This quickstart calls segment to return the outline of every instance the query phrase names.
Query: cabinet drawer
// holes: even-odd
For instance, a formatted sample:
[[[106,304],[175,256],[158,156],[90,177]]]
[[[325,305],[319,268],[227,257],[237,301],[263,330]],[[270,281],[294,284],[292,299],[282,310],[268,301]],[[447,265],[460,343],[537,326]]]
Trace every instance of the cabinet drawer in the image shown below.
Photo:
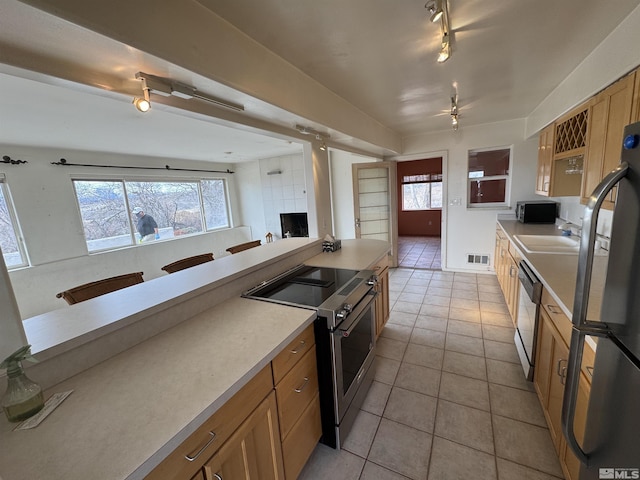
[[[310,349],[315,343],[314,331],[313,324],[311,324],[279,354],[272,360],[274,384],[278,384],[282,379],[291,369]]]
[[[317,375],[315,345],[305,355],[284,378],[281,382],[276,385],[276,392],[281,434],[283,440],[287,435],[304,410],[318,392],[318,379]]]
[[[283,451],[285,474],[285,479],[296,479],[312,453],[322,434],[319,399],[317,394],[294,426],[282,445]]]
[[[572,324],[570,320],[561,309],[558,304],[546,289],[543,289],[541,299],[542,306],[547,312],[550,318],[567,346],[570,344]]]
[[[255,376],[204,423],[144,479],[147,480],[180,480],[193,477],[204,464],[207,459],[225,442],[249,415],[273,389],[271,366],[267,365],[264,369]]]

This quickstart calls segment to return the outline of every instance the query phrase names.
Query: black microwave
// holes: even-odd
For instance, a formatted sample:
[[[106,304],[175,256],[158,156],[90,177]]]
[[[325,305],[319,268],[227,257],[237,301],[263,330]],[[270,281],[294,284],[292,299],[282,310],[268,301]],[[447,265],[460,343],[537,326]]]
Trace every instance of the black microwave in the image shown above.
[[[557,202],[549,201],[518,201],[516,204],[516,217],[519,222],[526,223],[551,224],[555,222],[558,215],[559,205]]]

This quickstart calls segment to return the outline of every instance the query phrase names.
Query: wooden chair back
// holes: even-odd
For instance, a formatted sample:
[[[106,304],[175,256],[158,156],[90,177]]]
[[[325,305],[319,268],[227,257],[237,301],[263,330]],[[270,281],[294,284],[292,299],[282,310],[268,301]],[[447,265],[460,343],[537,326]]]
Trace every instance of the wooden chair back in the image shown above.
[[[233,254],[252,248],[256,247],[261,245],[261,240],[254,240],[256,241],[252,241],[240,244],[227,248],[226,251],[231,253]]]
[[[206,253],[181,259],[174,262],[166,265],[160,268],[168,273],[172,273],[188,268],[204,263],[215,260],[212,253]]]
[[[67,290],[57,294],[56,298],[62,298],[70,305],[77,303],[99,296],[143,282],[143,272],[137,272],[108,278],[78,286]]]

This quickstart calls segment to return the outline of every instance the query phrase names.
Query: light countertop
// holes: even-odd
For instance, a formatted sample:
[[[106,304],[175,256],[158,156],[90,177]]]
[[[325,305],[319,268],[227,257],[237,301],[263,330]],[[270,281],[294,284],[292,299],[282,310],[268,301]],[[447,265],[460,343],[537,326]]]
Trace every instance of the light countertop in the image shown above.
[[[518,242],[513,239],[514,235],[561,235],[560,230],[554,225],[523,224],[515,220],[507,220],[498,218],[498,222],[523,257],[566,315],[571,319],[574,300],[577,276],[578,254],[560,254],[530,253],[521,248]],[[604,288],[608,260],[608,256],[595,256],[594,261],[593,273],[589,299],[588,320],[598,320],[600,316],[600,310]]]
[[[313,266],[350,269],[360,270],[368,268],[390,251],[390,244],[384,241],[371,239],[348,240],[342,240],[342,248],[334,252],[323,252],[306,261],[305,264]]]

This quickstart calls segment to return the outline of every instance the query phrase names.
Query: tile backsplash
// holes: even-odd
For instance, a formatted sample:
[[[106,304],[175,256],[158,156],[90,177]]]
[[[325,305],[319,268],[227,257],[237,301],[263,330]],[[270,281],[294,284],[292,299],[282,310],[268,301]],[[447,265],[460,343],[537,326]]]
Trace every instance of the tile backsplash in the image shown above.
[[[563,221],[567,221],[578,226],[582,227],[582,220],[584,213],[585,205],[581,204],[579,197],[558,197],[552,199],[561,203],[560,212],[560,217]],[[598,216],[597,234],[610,238],[611,235],[611,230],[613,215],[613,211],[601,209]]]
[[[273,234],[275,238],[281,238],[280,213],[307,213],[307,195],[305,181],[305,172],[302,154],[298,155],[288,155],[264,159],[259,161],[266,230]]]

